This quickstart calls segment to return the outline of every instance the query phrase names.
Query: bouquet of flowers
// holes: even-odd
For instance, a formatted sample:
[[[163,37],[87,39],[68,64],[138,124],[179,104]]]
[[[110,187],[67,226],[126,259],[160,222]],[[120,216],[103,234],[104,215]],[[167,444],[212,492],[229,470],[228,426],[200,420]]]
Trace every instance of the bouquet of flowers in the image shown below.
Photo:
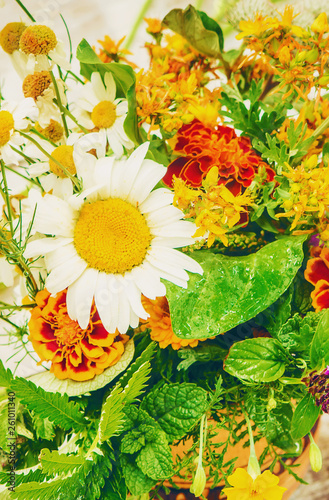
[[[31,357],[39,368],[31,377],[21,377],[0,361],[0,397],[1,497],[23,500],[165,498],[183,489],[188,498],[217,494],[229,499],[281,500],[299,483],[303,469],[298,466],[306,452],[315,471],[321,470],[321,453],[313,438],[321,412],[329,413],[329,27],[326,13],[320,11],[304,21],[291,5],[276,11],[270,3],[245,17],[230,16],[241,45],[228,51],[219,22],[192,6],[170,11],[163,20],[145,18],[149,68],[138,68],[126,46],[106,36],[95,49],[83,39],[75,51],[81,72],[74,71],[73,48],[68,56],[52,28],[36,23],[32,13],[18,0],[27,18],[1,27],[0,43],[22,82],[22,96],[12,103],[1,96],[0,123],[1,209],[0,242],[1,319],[11,342],[23,357]]]

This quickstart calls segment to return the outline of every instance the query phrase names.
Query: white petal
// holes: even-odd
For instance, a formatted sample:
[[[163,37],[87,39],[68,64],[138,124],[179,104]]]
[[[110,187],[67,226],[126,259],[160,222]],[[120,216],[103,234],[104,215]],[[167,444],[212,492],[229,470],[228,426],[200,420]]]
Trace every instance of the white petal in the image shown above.
[[[123,163],[122,168],[122,174],[120,179],[121,189],[122,196],[127,197],[133,188],[134,184],[144,160],[145,156],[147,153],[149,147],[149,143],[147,142],[137,148],[130,156],[127,161]]]
[[[98,313],[105,329],[109,331],[108,328],[110,324],[111,318],[111,308],[110,306],[112,294],[108,287],[108,282],[106,273],[102,272],[99,272],[95,289],[95,302]],[[109,333],[114,333],[113,331]]]
[[[141,318],[146,319],[148,316],[142,305],[141,298],[141,292],[133,280],[131,273],[130,272],[125,274],[124,278],[125,282],[125,292],[128,299],[131,307],[134,312],[137,316]]]
[[[149,298],[153,300],[159,296],[164,296],[166,293],[166,288],[164,284],[160,280],[160,273],[147,263],[147,262],[143,262],[141,265],[131,270],[131,274],[136,285],[141,290],[142,294]]]
[[[59,292],[63,290],[72,284],[75,280],[79,278],[86,268],[88,264],[83,260],[76,254],[76,255],[51,271],[49,275],[46,280],[46,287],[50,293],[54,294]]]
[[[107,95],[107,93],[102,80],[101,76],[98,72],[94,72],[91,76],[91,82],[93,90],[95,94],[95,95],[99,101],[104,101],[108,100]]]
[[[186,221],[178,221],[161,227],[153,228],[152,232],[155,236],[166,237],[188,237],[192,238],[192,235],[196,232],[196,227],[193,223]]]
[[[45,258],[46,267],[48,271],[50,271],[61,265],[61,264],[77,255],[77,253],[73,243],[71,241],[70,243],[63,245],[60,247],[48,252],[44,254]]]
[[[158,272],[161,278],[165,279],[183,288],[187,288],[187,280],[183,278],[179,277],[175,274],[168,273],[168,272],[162,269],[161,270],[157,267],[150,266],[152,270],[153,267],[153,272]],[[151,299],[153,298],[151,297],[147,297]]]
[[[164,272],[173,276],[177,276],[178,278],[187,282],[189,279],[188,273],[183,269],[172,264],[162,260],[156,253],[151,250],[148,253],[145,260],[157,269],[158,269],[161,277],[163,272]]]
[[[152,244],[152,248],[151,249],[152,255],[156,255],[159,260],[165,263],[169,263],[174,266],[179,267],[193,273],[203,274],[203,270],[199,263],[189,256],[184,253],[180,251],[169,248],[162,247],[158,247]]]
[[[64,246],[74,241],[70,238],[56,237],[58,238],[44,238],[32,241],[27,244],[24,254],[25,258],[29,258],[37,256],[42,256],[46,254]]]
[[[106,129],[107,138],[110,146],[114,153],[118,158],[122,156],[124,151],[123,148],[122,141],[118,135],[115,129],[113,127],[111,128]]]
[[[135,314],[135,313],[131,307],[130,310],[130,326],[133,328],[137,328],[139,324],[139,316]],[[145,319],[147,319],[146,317]],[[147,316],[148,318],[148,315]]]
[[[73,236],[75,223],[76,212],[71,208],[67,202],[55,196],[46,194],[37,204],[36,216],[34,222],[34,227],[39,233],[58,235],[69,237]]]
[[[126,333],[129,327],[130,319],[130,308],[131,310],[130,304],[124,290],[120,290],[122,291],[119,294],[118,300],[119,308],[118,321],[117,328],[119,332],[123,334]]]
[[[112,102],[115,100],[116,92],[116,85],[113,77],[111,73],[110,72],[106,72],[104,78],[104,80],[106,88],[106,96],[103,100],[108,100]]]
[[[94,179],[96,184],[103,186],[100,190],[100,196],[104,198],[108,198],[111,194],[112,176],[114,167],[114,163],[115,159],[112,157],[105,157],[97,160],[95,168]]]
[[[139,174],[136,180],[129,196],[127,200],[134,204],[135,202],[141,203],[147,198],[151,191],[155,186],[163,177],[166,171],[165,167],[163,167],[157,163],[151,160],[144,160],[139,172]]]
[[[174,196],[173,192],[166,188],[160,188],[151,192],[144,202],[139,204],[139,209],[142,214],[150,212],[169,205],[173,203]]]
[[[159,237],[157,236],[152,239],[152,244],[170,248],[176,248],[188,246],[195,243],[195,239],[191,237]]]
[[[77,172],[78,177],[81,177],[83,182],[83,189],[87,189],[95,185],[94,178],[94,170],[97,159],[93,155],[83,151],[78,145],[76,145],[73,152],[73,157]]]
[[[83,273],[69,288],[69,292],[67,298],[68,312],[71,318],[77,320],[82,329],[86,329],[89,323],[90,317],[90,313],[95,291],[99,271],[88,267]]]
[[[148,225],[151,229],[156,228],[162,227],[176,222],[180,220],[184,215],[181,210],[171,205],[159,209],[144,215]]]

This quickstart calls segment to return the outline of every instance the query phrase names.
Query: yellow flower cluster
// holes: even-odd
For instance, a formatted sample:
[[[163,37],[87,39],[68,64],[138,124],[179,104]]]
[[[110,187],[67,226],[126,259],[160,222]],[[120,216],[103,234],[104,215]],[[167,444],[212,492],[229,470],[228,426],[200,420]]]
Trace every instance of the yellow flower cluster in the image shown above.
[[[309,215],[312,219],[317,218],[316,224],[323,222],[326,217],[326,210],[329,205],[329,166],[318,166],[318,160],[317,155],[313,155],[307,159],[294,169],[287,165],[289,171],[282,174],[289,179],[290,188],[289,193],[289,198],[285,199],[282,205],[286,212],[277,214],[277,217],[284,217],[293,218],[291,229],[295,229],[298,225],[311,223],[314,227],[314,221],[308,220]],[[314,229],[296,231],[292,234],[313,233]],[[303,215],[306,219],[302,219]]]
[[[202,188],[198,189],[189,188],[181,179],[176,178],[174,182],[174,192],[175,190],[174,204],[184,212],[188,218],[193,218],[198,228],[193,237],[206,237],[208,247],[212,246],[217,236],[221,240],[224,245],[228,246],[228,240],[226,233],[241,221],[241,214],[247,214],[247,207],[252,205],[253,201],[250,195],[246,192],[240,195],[235,196],[222,184],[218,185],[219,174],[218,167],[212,167],[202,183]]]

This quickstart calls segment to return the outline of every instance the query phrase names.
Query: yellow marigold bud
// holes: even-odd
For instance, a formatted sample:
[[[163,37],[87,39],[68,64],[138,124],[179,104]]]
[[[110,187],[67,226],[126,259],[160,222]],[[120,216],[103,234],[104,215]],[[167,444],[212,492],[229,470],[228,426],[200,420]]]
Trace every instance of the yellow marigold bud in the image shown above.
[[[201,497],[199,496],[203,493],[206,483],[206,475],[204,469],[201,464],[199,465],[196,472],[193,483],[190,489],[190,492],[196,496],[194,497]]]
[[[314,472],[319,472],[322,468],[322,456],[321,451],[317,445],[312,438],[312,441],[310,447],[310,451],[309,455],[310,459],[310,463],[311,467]]]
[[[316,33],[323,33],[326,31],[328,31],[328,25],[327,14],[324,12],[317,17],[311,26],[311,30],[315,32]]]
[[[329,82],[329,75],[325,75],[327,76],[324,76],[320,78],[319,77],[318,84],[322,86],[327,86]]]
[[[287,65],[290,63],[291,59],[291,53],[288,47],[286,46],[285,46],[280,50],[279,55],[279,61],[283,64]]]
[[[12,54],[14,51],[19,49],[19,45],[20,39],[22,34],[26,28],[25,24],[21,22],[11,22],[4,27],[0,33],[0,44],[3,50],[9,54]]]
[[[57,43],[56,35],[49,27],[42,25],[32,25],[25,29],[20,39],[19,46],[22,51],[27,54],[39,55],[44,54],[46,55],[52,50],[56,47]]]
[[[25,98],[32,97],[36,101],[38,97],[42,95],[45,90],[50,86],[52,80],[49,71],[42,71],[40,72],[35,72],[34,74],[26,75],[28,76],[24,79],[22,87]]]

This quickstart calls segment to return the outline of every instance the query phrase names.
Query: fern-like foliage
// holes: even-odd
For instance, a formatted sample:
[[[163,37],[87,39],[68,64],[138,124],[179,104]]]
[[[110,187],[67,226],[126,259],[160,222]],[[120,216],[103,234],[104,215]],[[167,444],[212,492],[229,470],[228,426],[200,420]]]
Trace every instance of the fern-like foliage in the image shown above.
[[[39,458],[42,465],[43,472],[50,474],[66,474],[71,473],[81,466],[84,462],[84,458],[80,456],[74,455],[59,454],[58,451],[51,451],[46,448],[42,450]]]
[[[149,361],[147,361],[140,366],[137,371],[133,373],[132,377],[129,380],[123,392],[124,400],[127,404],[131,403],[143,393],[145,388],[147,384],[146,383],[150,377],[151,365]]]
[[[117,385],[110,394],[107,398],[103,406],[100,420],[99,429],[99,433],[100,441],[103,442],[111,437],[121,429],[121,425],[123,421],[124,416],[123,409],[124,399],[121,386]]]
[[[10,385],[13,378],[12,372],[11,372],[9,368],[7,369],[6,370],[1,360],[0,361],[0,387],[4,387],[8,388]]]
[[[155,342],[151,342],[137,359],[130,366],[125,372],[119,381],[120,384],[122,388],[127,387],[126,386],[133,375],[144,363],[151,360],[155,353],[156,349],[156,344]]]
[[[15,378],[11,383],[10,387],[15,391],[17,397],[29,410],[33,410],[38,416],[45,418],[57,425],[66,430],[74,429],[76,431],[80,431],[85,427],[87,422],[80,411],[77,403],[70,402],[68,396],[65,394],[47,392],[30,381],[23,378]]]

